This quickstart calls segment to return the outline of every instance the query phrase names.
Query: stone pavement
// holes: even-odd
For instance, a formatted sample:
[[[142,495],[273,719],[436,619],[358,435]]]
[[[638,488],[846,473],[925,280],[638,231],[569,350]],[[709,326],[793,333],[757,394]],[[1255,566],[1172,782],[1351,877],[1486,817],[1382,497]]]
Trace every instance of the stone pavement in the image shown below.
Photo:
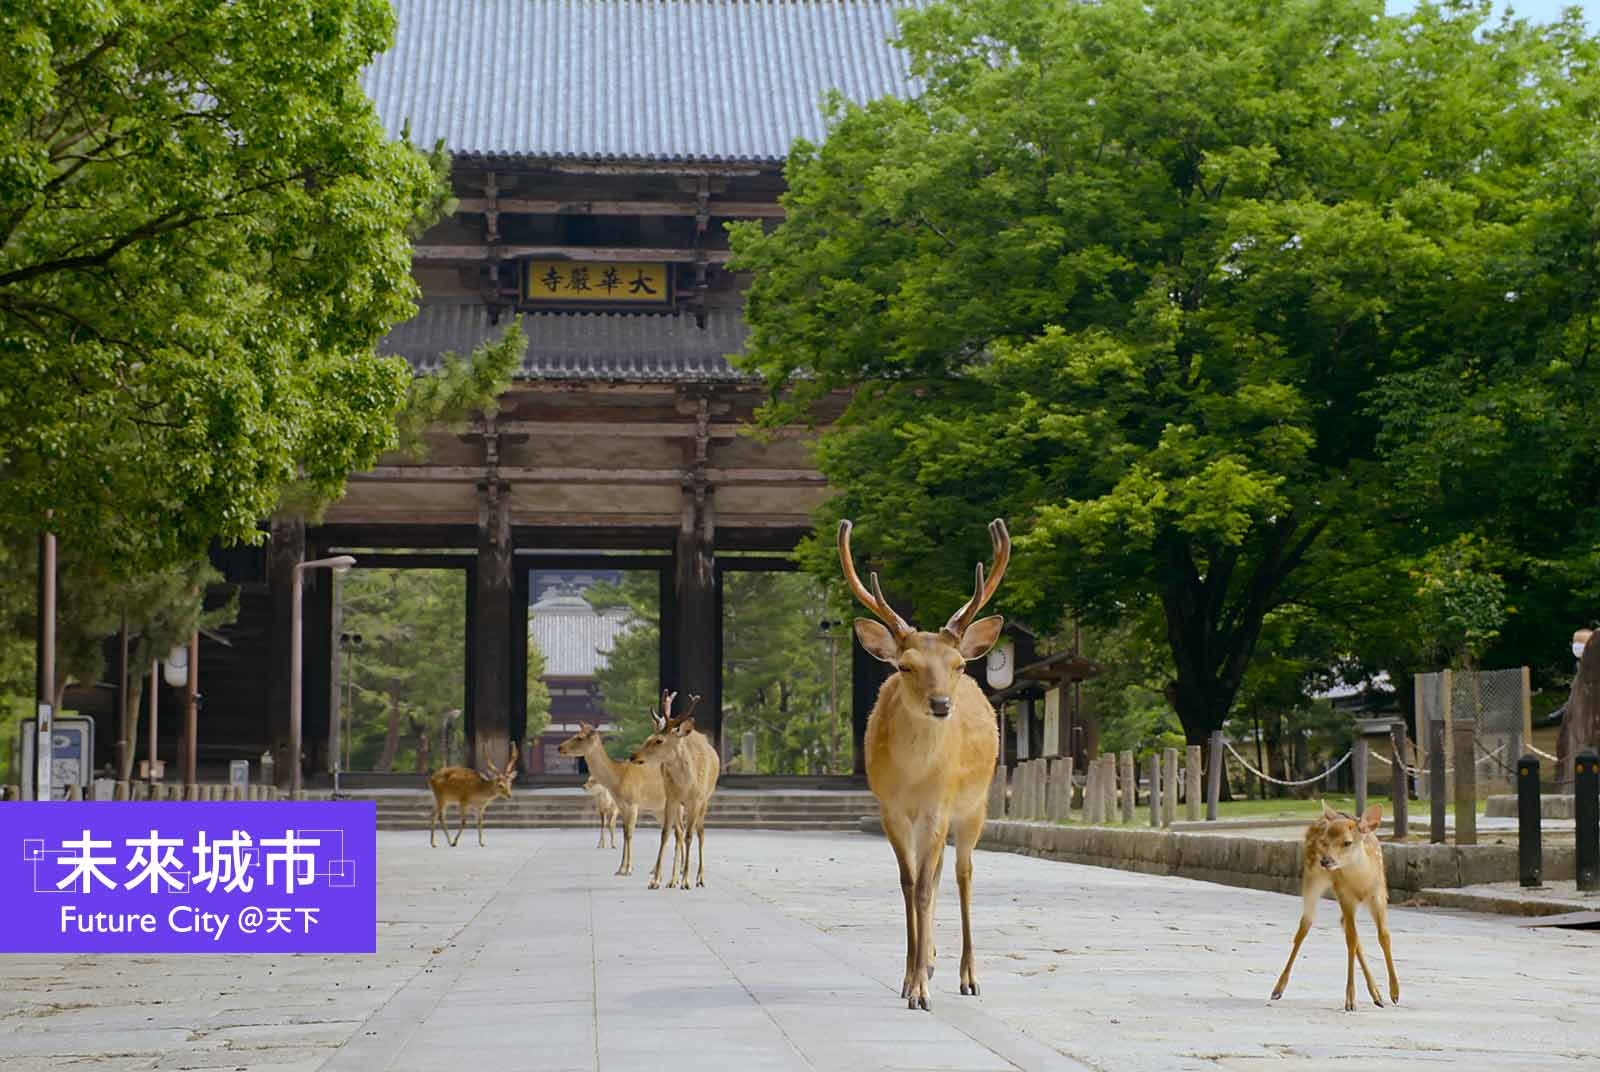
[[[262,1070],[589,1070],[1152,1069],[1359,1068],[1361,1072],[1422,1067],[1548,1069],[1591,1067],[1600,997],[1600,932],[1521,929],[1505,918],[1409,908],[1392,912],[1403,1004],[1342,1013],[1344,958],[1335,905],[1325,904],[1283,1000],[1265,1000],[1293,937],[1298,898],[998,853],[977,854],[974,909],[981,999],[956,996],[959,927],[950,865],[941,902],[932,1014],[907,1012],[897,995],[903,955],[900,898],[888,844],[869,835],[708,831],[708,890],[646,891],[643,865],[632,878],[614,878],[615,853],[596,850],[588,830],[490,831],[489,848],[430,849],[418,833],[380,834],[379,954],[365,957],[0,957],[0,1066],[8,1072],[206,1068]],[[1364,920],[1370,954],[1382,958]]]

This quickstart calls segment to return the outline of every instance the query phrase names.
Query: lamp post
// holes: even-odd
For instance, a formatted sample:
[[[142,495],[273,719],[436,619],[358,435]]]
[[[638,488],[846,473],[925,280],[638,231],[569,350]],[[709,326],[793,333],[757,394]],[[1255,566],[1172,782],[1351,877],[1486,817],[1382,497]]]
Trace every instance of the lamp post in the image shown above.
[[[298,563],[293,570],[291,593],[290,741],[289,746],[290,784],[291,800],[301,791],[302,785],[302,621],[303,571],[316,568],[327,568],[342,572],[355,565],[355,559],[348,554]]]
[[[819,622],[819,630],[828,642],[830,651],[830,733],[829,774],[838,773],[837,668],[837,644],[838,638],[835,632],[841,623],[825,619]]]

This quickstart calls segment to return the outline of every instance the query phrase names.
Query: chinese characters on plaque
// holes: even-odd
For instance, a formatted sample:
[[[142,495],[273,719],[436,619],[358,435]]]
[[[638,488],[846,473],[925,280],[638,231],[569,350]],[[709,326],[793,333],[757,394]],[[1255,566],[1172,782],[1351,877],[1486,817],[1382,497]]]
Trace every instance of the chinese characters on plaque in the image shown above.
[[[673,299],[671,265],[658,262],[629,262],[529,260],[522,262],[522,291],[525,304],[558,307],[589,306],[641,306],[670,307]]]

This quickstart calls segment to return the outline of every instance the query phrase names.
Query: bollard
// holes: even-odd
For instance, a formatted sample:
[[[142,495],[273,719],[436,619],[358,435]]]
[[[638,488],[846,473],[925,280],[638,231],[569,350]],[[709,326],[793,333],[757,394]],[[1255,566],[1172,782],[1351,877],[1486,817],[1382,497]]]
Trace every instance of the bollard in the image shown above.
[[[1477,845],[1476,826],[1476,781],[1475,726],[1470,720],[1453,721],[1451,729],[1454,763],[1455,845]]]
[[[1005,768],[1002,762],[997,764],[992,776],[987,803],[987,816],[991,818],[1004,817],[1005,781]]]
[[[1070,821],[1071,817],[1073,760],[1068,756],[1051,761],[1050,770],[1050,785],[1051,819],[1060,822]]]
[[[1178,780],[1178,753],[1176,748],[1163,749],[1163,803],[1162,824],[1165,828],[1176,821]]]
[[[1203,764],[1201,745],[1189,745],[1186,750],[1185,791],[1186,815],[1187,820],[1192,822],[1200,820],[1202,816],[1201,807],[1202,798],[1201,781]]]
[[[1117,784],[1118,760],[1115,753],[1109,753],[1102,758],[1106,768],[1103,784],[1106,796],[1104,821],[1109,824],[1118,822],[1118,789]]]
[[[1600,757],[1592,750],[1587,750],[1574,758],[1574,812],[1576,823],[1577,891],[1582,892],[1600,892]]]
[[[1360,816],[1367,810],[1369,745],[1364,737],[1358,737],[1353,744],[1352,753],[1352,772],[1354,784],[1355,815]]]
[[[1222,756],[1223,746],[1223,735],[1221,730],[1214,730],[1210,737],[1210,766],[1207,772],[1208,778],[1206,804],[1206,821],[1215,821],[1218,817],[1218,805],[1220,797],[1223,762]]]
[[[1391,810],[1393,818],[1393,836],[1396,841],[1405,841],[1409,833],[1409,775],[1407,771],[1407,737],[1405,723],[1397,720],[1391,726],[1391,743],[1393,758],[1391,773]]]
[[[1161,824],[1162,796],[1161,781],[1161,760],[1159,754],[1152,752],[1148,758],[1149,804],[1149,825],[1153,828],[1159,828]]]
[[[1097,822],[1096,813],[1099,797],[1098,785],[1099,767],[1097,761],[1091,760],[1087,764],[1085,770],[1085,781],[1083,789],[1083,821],[1087,824],[1093,824]]]
[[[1538,887],[1542,885],[1542,844],[1539,760],[1530,754],[1522,757],[1517,764],[1519,879],[1522,887]]]
[[[1446,841],[1446,762],[1444,738],[1444,724],[1442,720],[1430,720],[1427,725],[1428,778],[1430,801],[1430,843],[1441,844]]]

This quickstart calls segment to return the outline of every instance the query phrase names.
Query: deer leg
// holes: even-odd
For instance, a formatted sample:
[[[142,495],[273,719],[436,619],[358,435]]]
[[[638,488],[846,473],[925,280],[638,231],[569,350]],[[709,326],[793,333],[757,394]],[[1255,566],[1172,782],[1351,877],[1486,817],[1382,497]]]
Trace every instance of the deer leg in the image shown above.
[[[488,804],[477,807],[476,814],[476,821],[478,838],[480,847],[484,847],[483,827],[484,815]]]
[[[699,860],[696,887],[705,887],[704,866],[704,837],[705,819],[708,809],[709,801],[702,803],[698,816],[696,826],[696,832],[699,850]]]
[[[914,861],[911,855],[909,840],[906,833],[884,815],[884,828],[896,856],[904,902],[907,938],[905,971],[900,998],[909,1000],[912,990],[913,976],[918,972],[918,965],[915,958],[917,950],[917,917],[915,895],[915,878]]]
[[[433,811],[430,821],[430,847],[436,847],[435,836],[437,829],[440,824],[441,814],[441,804],[436,797]],[[448,831],[446,826],[447,840],[448,838]]]
[[[975,978],[974,956],[970,917],[971,903],[972,851],[983,830],[983,815],[970,817],[956,828],[956,876],[961,912],[962,936],[962,950],[959,974],[961,995],[978,996],[980,991]]]
[[[658,852],[647,889],[660,889],[660,874],[664,852],[669,837],[671,824],[670,820],[673,808],[672,802],[668,802],[662,818],[660,838]],[[669,877],[669,886],[675,879],[675,873]],[[676,851],[672,867],[676,868]]]
[[[457,845],[464,830],[467,819],[467,806],[465,801],[458,801],[458,829],[454,838],[450,843],[453,848]]]
[[[637,818],[637,805],[625,805],[620,808],[623,822],[624,845],[621,860],[615,875],[631,875],[631,854],[634,830]]]
[[[1356,925],[1356,902],[1340,900],[1343,926],[1347,947],[1347,968],[1346,1011],[1354,1011],[1354,964],[1359,963],[1370,996],[1378,1007],[1383,1007],[1384,1003],[1365,960]]]
[[[1284,991],[1289,980],[1291,970],[1303,942],[1313,922],[1317,908],[1317,903],[1325,887],[1324,884],[1313,881],[1308,878],[1302,885],[1303,905],[1302,914],[1289,957],[1271,995],[1272,1000],[1278,1000]]]
[[[933,829],[916,877],[915,892],[917,915],[917,951],[912,990],[907,1007],[926,1011],[930,1009],[927,984],[933,957],[933,923],[937,892],[936,880],[941,870],[947,824],[941,824]]]
[[[1400,990],[1392,953],[1390,939],[1390,931],[1388,926],[1386,898],[1380,895],[1368,903],[1369,910],[1376,924],[1379,940],[1385,959],[1388,977],[1390,1001],[1398,1005]]]

